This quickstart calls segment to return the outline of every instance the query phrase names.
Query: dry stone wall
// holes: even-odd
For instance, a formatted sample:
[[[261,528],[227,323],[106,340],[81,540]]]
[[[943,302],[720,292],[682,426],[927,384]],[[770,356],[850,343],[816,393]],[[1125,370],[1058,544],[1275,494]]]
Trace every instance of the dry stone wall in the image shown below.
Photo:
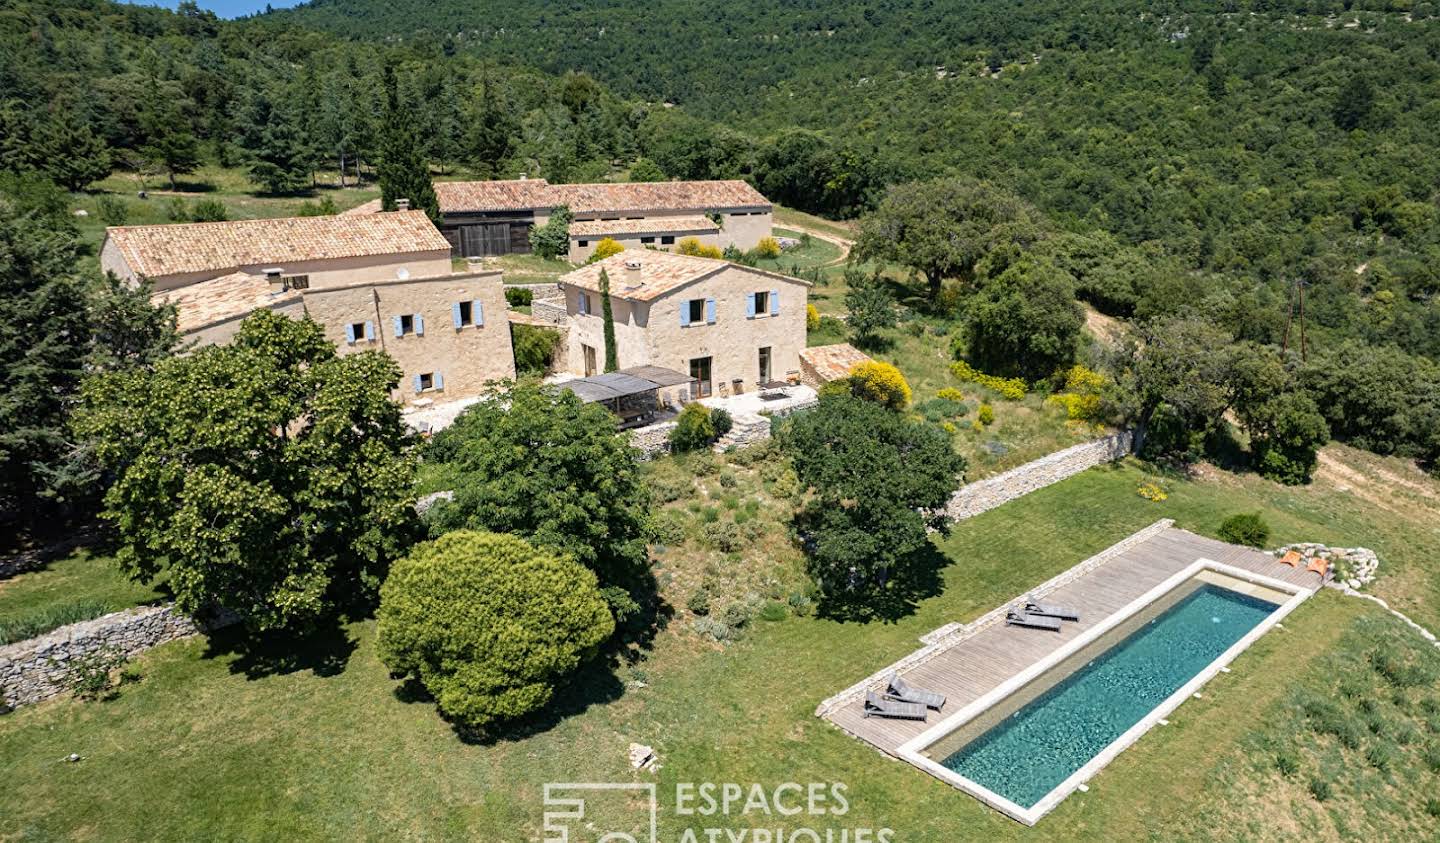
[[[9,707],[39,702],[62,693],[69,688],[71,664],[108,648],[130,657],[163,643],[202,631],[202,627],[191,618],[168,605],[140,607],[110,614],[92,620],[65,626],[44,635],[0,648],[0,702]]]
[[[946,507],[946,515],[952,520],[962,520],[980,514],[1017,498],[1065,479],[1093,467],[1122,458],[1132,452],[1133,434],[1127,430],[1107,437],[1061,450],[988,479],[964,486],[955,493]]]

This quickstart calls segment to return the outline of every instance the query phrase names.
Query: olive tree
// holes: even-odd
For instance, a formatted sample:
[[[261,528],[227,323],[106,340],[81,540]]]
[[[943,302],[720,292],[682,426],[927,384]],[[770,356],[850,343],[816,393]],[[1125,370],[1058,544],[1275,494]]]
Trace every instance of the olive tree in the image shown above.
[[[467,728],[479,729],[535,711],[551,701],[559,681],[594,654],[616,627],[593,573],[567,556],[509,535],[460,530],[419,545],[395,564],[382,589],[376,625],[380,658],[394,674],[414,677],[433,695],[442,714]]]

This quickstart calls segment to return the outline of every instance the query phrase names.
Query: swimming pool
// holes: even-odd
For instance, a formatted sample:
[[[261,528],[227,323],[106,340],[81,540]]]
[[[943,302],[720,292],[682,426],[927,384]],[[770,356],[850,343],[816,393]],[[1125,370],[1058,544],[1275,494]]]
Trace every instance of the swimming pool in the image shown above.
[[[900,748],[902,757],[1030,825],[1172,710],[1306,596],[1289,585],[1201,559],[1142,598],[1086,632],[1045,660]]]

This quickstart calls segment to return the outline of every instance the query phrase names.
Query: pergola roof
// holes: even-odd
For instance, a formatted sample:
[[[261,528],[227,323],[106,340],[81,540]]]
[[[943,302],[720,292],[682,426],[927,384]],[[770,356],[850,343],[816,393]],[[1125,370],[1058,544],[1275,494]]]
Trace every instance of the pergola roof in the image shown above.
[[[690,378],[682,373],[656,366],[642,366],[568,381],[560,385],[575,393],[584,403],[591,403],[615,400],[689,382]]]

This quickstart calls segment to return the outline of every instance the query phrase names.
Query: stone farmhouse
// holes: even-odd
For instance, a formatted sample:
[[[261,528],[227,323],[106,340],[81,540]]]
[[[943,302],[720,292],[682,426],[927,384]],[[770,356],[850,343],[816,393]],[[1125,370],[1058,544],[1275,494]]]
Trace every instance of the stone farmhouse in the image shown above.
[[[605,362],[600,273],[608,276],[619,368],[656,366],[689,375],[694,398],[748,393],[763,385],[799,381],[801,372],[800,354],[806,343],[807,281],[724,261],[651,250],[629,250],[562,276],[558,281],[569,322],[567,358],[571,374],[589,376],[600,372]]]
[[[369,349],[385,350],[397,361],[405,374],[395,397],[414,403],[477,396],[487,381],[516,375],[500,271],[452,273],[449,245],[421,211],[354,216],[312,217],[109,228],[101,251],[102,267],[131,282],[150,281],[155,299],[177,305],[179,332],[200,344],[229,342],[247,314],[264,307],[297,318],[307,315],[319,322],[343,354]]]
[[[545,225],[555,208],[568,207],[573,215],[568,260],[579,263],[589,258],[599,240],[610,237],[630,249],[653,248],[666,251],[687,236],[722,248],[732,244],[744,251],[754,248],[762,238],[770,236],[773,220],[773,205],[751,185],[740,180],[637,183],[551,184],[540,178],[513,180],[458,182],[443,182],[434,184],[442,215],[440,228],[456,256],[471,257],[530,252],[529,234],[533,226]]]

